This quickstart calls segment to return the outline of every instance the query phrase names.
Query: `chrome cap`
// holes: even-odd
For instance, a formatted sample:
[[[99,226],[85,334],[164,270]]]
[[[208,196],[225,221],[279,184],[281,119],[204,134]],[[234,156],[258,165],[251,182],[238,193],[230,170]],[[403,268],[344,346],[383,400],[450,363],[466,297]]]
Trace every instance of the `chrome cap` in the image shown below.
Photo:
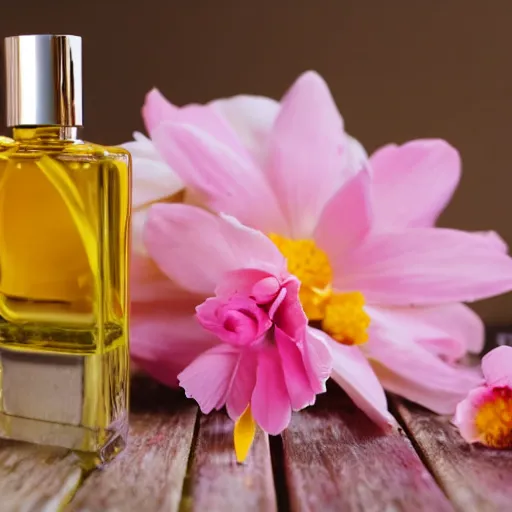
[[[7,127],[23,126],[82,126],[82,71],[81,38],[77,36],[65,35],[23,35],[5,38],[6,105]]]

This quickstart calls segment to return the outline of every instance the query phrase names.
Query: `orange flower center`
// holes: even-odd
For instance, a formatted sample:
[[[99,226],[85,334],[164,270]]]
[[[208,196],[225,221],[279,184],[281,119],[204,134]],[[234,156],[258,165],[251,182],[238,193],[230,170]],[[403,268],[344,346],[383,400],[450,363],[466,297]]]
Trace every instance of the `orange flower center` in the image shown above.
[[[299,295],[302,306],[307,316],[310,321],[320,321],[323,330],[340,343],[351,345],[361,344],[367,341],[370,319],[364,309],[364,296],[359,292],[335,292],[332,287],[333,272],[328,256],[313,240],[307,239],[294,240],[271,233],[269,237],[287,259],[289,272],[297,277],[301,282]]]
[[[492,390],[493,397],[481,407],[476,416],[475,424],[482,440],[486,444],[491,447],[498,448],[503,448],[512,447],[512,389],[508,388],[496,388]]]

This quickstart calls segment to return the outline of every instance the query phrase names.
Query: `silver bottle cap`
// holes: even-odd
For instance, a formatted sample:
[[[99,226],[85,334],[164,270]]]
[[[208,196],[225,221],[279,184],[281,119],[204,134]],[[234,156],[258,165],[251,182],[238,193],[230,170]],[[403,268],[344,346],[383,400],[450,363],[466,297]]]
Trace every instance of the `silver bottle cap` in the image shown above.
[[[81,37],[69,35],[22,35],[5,38],[6,103],[7,127],[25,126],[82,126],[82,70]]]

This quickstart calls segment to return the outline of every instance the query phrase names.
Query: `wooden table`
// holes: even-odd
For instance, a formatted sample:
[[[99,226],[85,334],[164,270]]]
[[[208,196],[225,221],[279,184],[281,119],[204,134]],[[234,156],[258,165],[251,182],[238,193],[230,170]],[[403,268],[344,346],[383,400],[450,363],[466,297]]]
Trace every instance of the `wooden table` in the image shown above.
[[[471,512],[512,511],[512,451],[496,451],[465,444],[448,418],[439,417],[417,406],[390,397],[392,410],[402,426],[388,434],[382,434],[350,401],[337,386],[330,386],[326,394],[319,396],[315,406],[295,415],[288,430],[280,437],[269,438],[260,432],[246,464],[236,465],[232,445],[232,423],[223,412],[202,416],[193,402],[186,400],[180,392],[170,390],[141,377],[133,381],[130,443],[126,451],[107,467],[90,474],[84,474],[73,455],[65,451],[0,441],[0,512],[105,511],[183,512],[284,511],[444,512],[449,511]]]

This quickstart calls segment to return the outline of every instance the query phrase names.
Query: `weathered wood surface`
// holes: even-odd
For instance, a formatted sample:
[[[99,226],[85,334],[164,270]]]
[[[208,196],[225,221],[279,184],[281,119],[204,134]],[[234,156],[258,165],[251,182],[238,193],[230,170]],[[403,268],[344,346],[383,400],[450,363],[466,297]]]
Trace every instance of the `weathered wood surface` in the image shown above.
[[[182,504],[182,511],[215,511],[224,512],[241,510],[248,512],[256,511],[271,512],[277,510],[268,438],[260,431],[257,435],[249,457],[243,465],[237,464],[233,448],[233,423],[223,411],[206,416],[201,416],[197,437]]]
[[[5,512],[56,512],[71,498],[81,479],[82,472],[74,455],[64,450],[46,447],[38,447],[27,444],[7,441],[0,441],[0,511]]]
[[[197,413],[197,406],[191,401],[186,401],[181,392],[173,391],[139,378],[132,386],[132,409],[130,417],[130,438],[128,448],[114,461],[104,469],[95,472],[88,477],[66,510],[85,512],[101,511],[118,512],[142,511],[153,512],[173,512],[179,509]]]
[[[416,405],[396,401],[398,410],[408,431],[414,438],[432,472],[458,511],[463,512],[510,512],[512,508],[512,450],[494,450],[476,445],[468,445],[461,437],[449,418],[438,416]]]
[[[290,426],[283,436],[270,439],[260,431],[245,465],[236,464],[232,441],[232,424],[224,412],[198,417],[195,403],[185,400],[182,394],[139,378],[132,385],[131,437],[128,449],[103,470],[84,476],[75,457],[63,450],[0,441],[0,512],[55,512],[63,510],[74,512],[136,511],[223,512],[238,510],[259,512],[290,511],[295,512],[338,511],[351,512],[412,511],[509,512],[512,508],[512,451],[496,451],[465,444],[447,418],[439,417],[417,406],[394,400],[396,411],[420,456],[415,451],[405,433],[399,428],[388,434],[382,434],[348,399],[336,386],[329,386],[328,393],[319,397],[317,405],[294,416]]]
[[[328,394],[319,396],[317,405],[294,416],[290,426],[283,436],[284,464],[291,509],[298,512],[357,511],[373,512],[390,511],[410,511],[438,512],[453,511],[451,505],[419,458],[406,436],[398,429],[389,434],[382,434],[369,419],[348,400],[347,396],[334,386],[330,386]]]

